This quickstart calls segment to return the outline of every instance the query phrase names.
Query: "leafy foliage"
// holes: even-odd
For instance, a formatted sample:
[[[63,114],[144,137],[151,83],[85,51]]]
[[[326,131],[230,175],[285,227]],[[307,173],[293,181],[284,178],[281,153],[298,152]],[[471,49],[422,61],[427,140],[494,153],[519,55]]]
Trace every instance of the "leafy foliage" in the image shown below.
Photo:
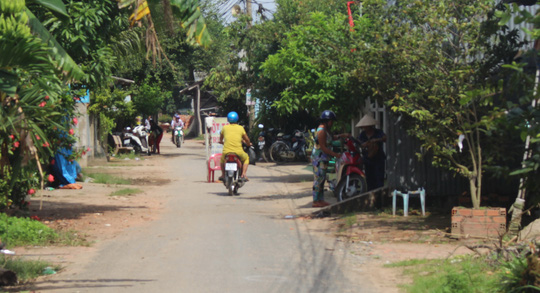
[[[34,188],[38,186],[35,179],[28,179],[31,175],[35,178],[37,170],[43,179],[44,171],[42,167],[49,163],[49,159],[55,151],[71,144],[75,141],[73,129],[74,106],[75,102],[64,82],[71,77],[80,76],[80,70],[76,66],[70,71],[60,71],[69,69],[70,58],[66,58],[56,47],[51,47],[51,42],[40,39],[43,34],[33,35],[32,30],[36,27],[32,12],[26,9],[23,0],[21,5],[7,14],[5,9],[0,16],[0,99],[2,106],[0,110],[0,183],[3,198],[0,202],[1,207],[6,207],[13,203],[19,206],[23,204],[25,196]],[[6,7],[6,1],[1,1],[2,7]],[[61,13],[63,9],[56,7]],[[41,1],[51,3],[51,1]]]
[[[86,78],[80,82],[93,90],[109,85],[113,69],[118,61],[119,57],[128,55],[133,51],[137,51],[142,45],[140,34],[140,30],[130,30],[126,12],[119,10],[114,0],[96,0],[88,1],[68,0],[66,10],[71,17],[66,20],[50,12],[39,15],[44,24],[62,45],[70,56],[76,61],[87,74]]]
[[[522,165],[513,169],[512,175],[520,177],[523,181],[522,187],[526,190],[530,199],[529,205],[537,204],[540,200],[540,183],[538,180],[540,173],[540,120],[539,97],[539,85],[535,78],[531,69],[527,70],[525,64],[514,63],[507,66],[514,71],[512,82],[515,85],[523,85],[514,90],[520,99],[514,103],[506,118],[505,122],[512,127],[512,131],[516,132],[528,148],[520,151],[526,151],[526,155],[523,159]],[[524,29],[524,32],[528,34],[532,39],[536,39],[540,34],[540,30],[537,26],[538,20],[538,15],[531,15],[528,11],[521,9],[515,3],[497,14],[501,18],[500,25],[505,24],[510,20],[511,16],[517,16],[514,21],[518,23],[533,24],[533,30]],[[536,50],[525,54],[525,58],[536,60],[538,52]],[[535,62],[535,71],[539,70],[538,66]]]
[[[281,98],[275,102],[277,109],[289,113],[303,109],[313,109],[315,113],[319,113],[321,109],[332,109],[344,118],[352,115],[363,101],[355,97],[359,86],[353,74],[357,67],[352,50],[352,43],[343,16],[327,16],[322,13],[313,13],[308,20],[300,25],[294,26],[287,35],[280,50],[275,54],[268,57],[261,67],[268,78],[274,82],[282,84],[286,87],[280,94]],[[346,102],[349,107],[342,107]]]
[[[171,91],[162,91],[162,90],[159,84],[149,84],[149,79],[146,79],[144,83],[139,87],[134,96],[133,100],[134,106],[138,113],[142,113],[144,117],[157,113],[163,103],[165,99],[171,96]]]
[[[58,236],[54,230],[41,223],[41,222],[26,218],[10,217],[2,212],[0,215],[0,237],[4,243],[12,247],[14,246],[35,245],[46,245],[57,239]]]
[[[435,5],[429,5],[416,1],[402,1],[390,6],[383,6],[381,1],[374,0],[364,3],[365,16],[377,22],[373,24],[377,30],[371,43],[358,43],[359,52],[368,62],[359,78],[371,87],[373,94],[387,101],[392,110],[408,121],[408,133],[420,140],[423,149],[433,154],[433,163],[450,169],[468,179],[474,207],[479,208],[484,167],[490,164],[493,153],[487,146],[496,146],[497,138],[493,135],[497,121],[504,116],[507,96],[501,96],[503,71],[500,65],[506,63],[514,56],[519,44],[516,33],[498,29],[497,20],[493,16],[494,8],[491,1],[470,2],[440,1]],[[495,38],[501,42],[491,42]]]

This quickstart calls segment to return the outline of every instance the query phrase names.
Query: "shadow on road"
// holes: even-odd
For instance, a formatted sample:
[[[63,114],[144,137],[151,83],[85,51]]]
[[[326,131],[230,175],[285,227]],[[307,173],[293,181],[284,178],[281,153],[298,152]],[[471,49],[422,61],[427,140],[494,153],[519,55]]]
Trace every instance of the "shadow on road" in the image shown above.
[[[107,279],[85,280],[74,280],[65,279],[61,280],[48,280],[34,283],[33,286],[25,286],[21,287],[19,286],[12,288],[2,288],[3,292],[20,292],[25,290],[32,291],[36,285],[39,287],[40,292],[54,292],[55,290],[62,289],[62,290],[71,288],[75,289],[94,288],[129,288],[141,283],[142,282],[154,282],[157,280],[149,279]],[[52,285],[38,286],[42,284],[50,284]],[[76,289],[74,292],[78,292]]]

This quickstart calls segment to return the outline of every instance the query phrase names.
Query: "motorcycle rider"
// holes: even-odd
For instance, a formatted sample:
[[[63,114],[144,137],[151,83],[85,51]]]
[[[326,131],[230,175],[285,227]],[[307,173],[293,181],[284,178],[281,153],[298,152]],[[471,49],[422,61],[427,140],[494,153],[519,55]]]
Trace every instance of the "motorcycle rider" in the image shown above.
[[[239,180],[248,181],[248,179],[246,175],[249,163],[249,155],[243,150],[242,143],[245,143],[248,147],[252,146],[250,140],[246,133],[245,128],[238,124],[239,117],[236,112],[233,111],[227,114],[227,121],[231,124],[225,125],[221,131],[219,144],[223,144],[223,148],[221,160],[221,177],[219,177],[220,182],[224,180],[225,160],[225,155],[229,153],[236,153],[242,162],[242,173]]]
[[[174,144],[175,133],[174,131],[176,127],[184,127],[184,123],[180,117],[180,115],[179,114],[175,114],[170,126],[170,128],[172,131],[172,135],[171,139]]]
[[[312,153],[312,162],[314,175],[313,194],[313,207],[324,207],[330,205],[328,202],[324,201],[324,186],[327,176],[328,163],[332,157],[340,158],[341,154],[334,152],[330,147],[331,143],[334,138],[351,136],[347,134],[332,135],[330,131],[333,124],[336,119],[336,116],[334,112],[329,110],[324,110],[319,118],[320,124],[317,129],[315,135],[315,144]]]

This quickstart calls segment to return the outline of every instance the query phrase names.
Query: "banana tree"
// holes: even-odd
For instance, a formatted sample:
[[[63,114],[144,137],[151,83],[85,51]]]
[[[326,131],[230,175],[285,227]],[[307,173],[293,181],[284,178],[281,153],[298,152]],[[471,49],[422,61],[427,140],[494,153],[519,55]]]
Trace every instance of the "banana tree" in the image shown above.
[[[0,205],[8,204],[10,196],[14,196],[14,188],[22,192],[27,190],[20,190],[22,166],[35,163],[41,175],[41,187],[43,187],[43,172],[41,165],[62,143],[71,144],[75,139],[70,135],[70,123],[65,123],[65,118],[73,114],[73,101],[66,97],[66,83],[72,80],[85,78],[83,72],[41,24],[27,7],[26,3],[40,5],[66,17],[65,8],[61,0],[28,0],[0,0],[0,104],[0,173],[0,191],[5,196]],[[66,134],[61,140],[55,134],[65,130]]]
[[[120,9],[132,7],[134,11],[130,17],[131,25],[141,25],[145,21],[147,28],[146,38],[147,56],[151,55],[154,61],[158,58],[164,57],[168,60],[159,42],[157,33],[152,18],[152,14],[157,15],[158,4],[161,4],[164,9],[163,14],[167,27],[171,28],[174,24],[173,18],[179,21],[183,28],[187,28],[187,39],[192,43],[196,43],[205,47],[209,45],[212,41],[211,37],[206,27],[206,24],[197,0],[118,0],[118,5]]]

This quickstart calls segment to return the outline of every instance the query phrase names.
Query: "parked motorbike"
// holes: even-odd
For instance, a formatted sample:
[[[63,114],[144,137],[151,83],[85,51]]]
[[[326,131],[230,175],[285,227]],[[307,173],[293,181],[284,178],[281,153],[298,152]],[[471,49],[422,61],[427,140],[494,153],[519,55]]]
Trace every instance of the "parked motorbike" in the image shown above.
[[[179,148],[180,148],[182,144],[183,142],[184,144],[184,135],[183,128],[180,126],[176,126],[174,130],[174,142],[178,149]]]
[[[264,160],[266,162],[271,162],[272,160],[270,154],[270,149],[273,143],[275,142],[276,138],[277,131],[275,128],[271,128],[267,130],[264,130],[264,125],[259,123],[258,127],[262,130],[259,132],[258,139],[258,148],[259,156],[260,160]]]
[[[133,147],[134,153],[146,153],[151,156],[151,150],[148,143],[148,134],[144,125],[139,125],[132,129],[129,127],[124,128],[122,139],[123,145],[129,147]]]
[[[331,188],[333,187],[334,194],[339,202],[363,193],[367,192],[367,184],[363,170],[363,163],[361,150],[356,146],[360,144],[352,138],[347,138],[344,145],[345,149],[340,158],[336,162],[336,179],[330,182]]]
[[[276,143],[275,141],[270,148],[270,155],[272,160],[276,162],[299,161],[307,161],[307,147],[306,140],[307,132],[306,134],[299,130],[295,130],[292,135],[285,135],[282,133],[278,134]]]
[[[223,182],[228,191],[228,195],[238,195],[238,189],[244,185],[245,181],[240,179],[240,177],[242,170],[242,163],[240,159],[237,154],[233,153],[225,154],[225,174]]]

